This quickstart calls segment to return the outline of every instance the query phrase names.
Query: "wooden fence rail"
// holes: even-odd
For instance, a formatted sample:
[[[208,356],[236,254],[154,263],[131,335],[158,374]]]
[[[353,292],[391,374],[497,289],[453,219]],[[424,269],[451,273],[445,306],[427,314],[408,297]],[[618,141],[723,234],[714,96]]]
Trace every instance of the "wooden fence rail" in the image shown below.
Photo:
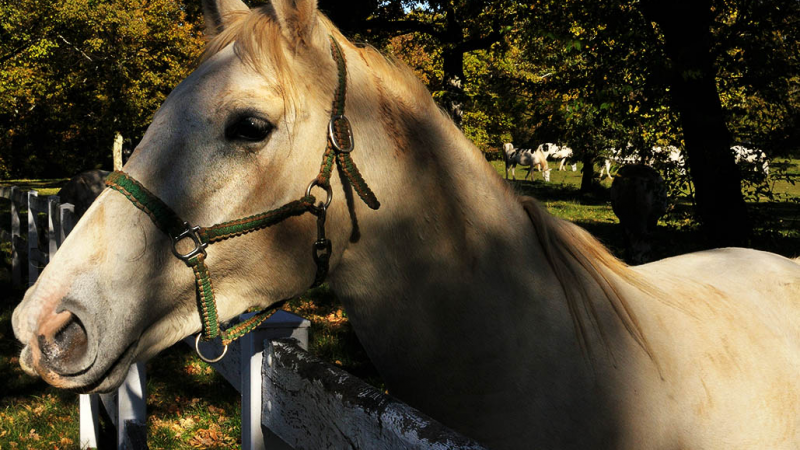
[[[242,449],[309,449],[332,448],[386,449],[483,449],[480,445],[336,367],[321,361],[307,353],[309,321],[286,311],[279,311],[256,330],[232,344],[224,360],[211,365],[241,393]],[[0,238],[12,244],[12,279],[15,286],[22,287],[22,266],[27,266],[28,285],[35,283],[41,267],[48,263],[77,221],[73,204],[60,204],[57,195],[41,199],[36,191],[23,192],[16,187],[0,187],[0,197],[11,201],[10,231],[0,230]],[[117,430],[117,449],[146,450],[146,381],[145,364],[141,362],[132,366],[122,386],[111,394],[80,395],[80,448],[97,448],[99,439],[99,414],[102,405]],[[20,213],[27,208],[27,239],[22,239]],[[206,354],[218,354],[220,350],[218,343],[209,343]],[[236,320],[246,320],[251,316],[245,313]],[[194,338],[184,340],[193,348]]]

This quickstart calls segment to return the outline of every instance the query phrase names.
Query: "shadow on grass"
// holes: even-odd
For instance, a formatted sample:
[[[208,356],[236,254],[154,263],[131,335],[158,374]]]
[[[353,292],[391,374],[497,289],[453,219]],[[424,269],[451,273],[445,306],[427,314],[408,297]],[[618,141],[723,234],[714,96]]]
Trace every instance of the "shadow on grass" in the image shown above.
[[[579,188],[574,185],[565,183],[552,183],[539,180],[532,181],[522,180],[508,180],[514,191],[521,195],[532,196],[541,202],[552,201],[568,201],[575,202],[582,205],[599,205],[606,204],[609,200],[608,189],[598,185],[593,192],[586,194],[581,194]]]

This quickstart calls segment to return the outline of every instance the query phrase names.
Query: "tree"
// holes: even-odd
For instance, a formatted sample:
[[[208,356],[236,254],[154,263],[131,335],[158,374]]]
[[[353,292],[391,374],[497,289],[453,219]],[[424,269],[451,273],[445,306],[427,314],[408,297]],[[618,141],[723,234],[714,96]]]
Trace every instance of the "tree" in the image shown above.
[[[537,122],[538,140],[556,141],[568,144],[584,163],[581,191],[591,191],[594,176],[594,160],[615,148],[627,151],[647,152],[654,145],[678,144],[678,127],[674,116],[664,105],[667,98],[663,80],[657,76],[663,55],[659,41],[641,15],[628,1],[600,2],[534,0],[527,3],[524,26],[520,26],[525,57],[540,70],[541,79],[530,86],[535,98],[546,99],[537,105],[541,113],[530,118]]]
[[[435,39],[441,47],[442,63],[442,79],[432,88],[439,92],[436,97],[458,126],[462,126],[464,112],[465,88],[464,55],[470,52],[487,49],[501,40],[503,33],[515,19],[516,2],[508,0],[430,0],[423,2],[405,0],[394,2],[379,2],[363,0],[355,3],[358,19],[342,17],[345,30],[352,33],[371,34],[378,33],[388,38],[409,33],[421,33]],[[341,15],[336,12],[345,10],[340,2],[329,0],[321,3],[321,8],[331,12],[334,20]]]
[[[187,76],[202,50],[203,41],[199,26],[200,17],[187,18],[182,3],[170,0],[70,0],[62,2],[40,2],[32,0],[5,3],[1,6],[0,69],[0,163],[9,176],[66,176],[81,170],[102,166],[110,167],[111,145],[115,132],[119,131],[134,143],[141,138],[154,112],[174,86]]]
[[[708,236],[716,246],[733,246],[746,244],[752,229],[742,194],[740,175],[731,152],[731,137],[726,125],[716,82],[716,72],[711,51],[713,37],[711,33],[712,13],[710,0],[678,0],[667,3],[654,0],[647,0],[641,3],[641,9],[645,16],[657,24],[664,35],[664,49],[669,58],[673,103],[680,116],[689,168],[695,187],[697,213]]]

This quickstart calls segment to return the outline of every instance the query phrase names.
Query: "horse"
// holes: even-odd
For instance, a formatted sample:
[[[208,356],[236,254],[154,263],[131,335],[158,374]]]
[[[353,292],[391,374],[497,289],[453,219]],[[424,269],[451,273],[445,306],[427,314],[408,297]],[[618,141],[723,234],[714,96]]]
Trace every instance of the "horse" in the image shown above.
[[[508,179],[508,169],[511,168],[512,174],[512,179],[516,181],[515,174],[516,165],[529,166],[528,172],[524,178],[530,177],[532,182],[532,173],[535,166],[541,172],[545,182],[550,182],[550,169],[548,167],[546,155],[539,149],[535,150],[529,149],[515,149],[511,143],[505,143],[503,147],[503,154],[505,166],[505,178]]]
[[[224,322],[251,308],[266,308],[303,293],[318,277],[318,224],[323,223],[327,282],[343,304],[359,338],[392,395],[491,448],[630,449],[683,448],[723,449],[742,448],[797,449],[800,437],[800,261],[752,249],[726,248],[685,255],[635,267],[625,265],[582,228],[548,214],[533,198],[518,195],[433,101],[429,92],[407,67],[367,46],[350,43],[318,10],[315,0],[274,0],[252,10],[239,0],[205,0],[204,15],[211,38],[199,67],[168,95],[128,162],[91,206],[12,314],[13,333],[22,344],[21,368],[58,388],[105,393],[120,385],[131,363],[145,360],[187,336],[208,328],[207,295],[215,291],[215,319]],[[210,229],[198,227],[261,214],[265,209],[281,216],[260,230],[245,229],[250,219],[229,224],[235,232],[204,248]],[[198,278],[213,277],[198,294]],[[178,230],[164,233],[164,219]],[[204,266],[186,267],[203,256]]]

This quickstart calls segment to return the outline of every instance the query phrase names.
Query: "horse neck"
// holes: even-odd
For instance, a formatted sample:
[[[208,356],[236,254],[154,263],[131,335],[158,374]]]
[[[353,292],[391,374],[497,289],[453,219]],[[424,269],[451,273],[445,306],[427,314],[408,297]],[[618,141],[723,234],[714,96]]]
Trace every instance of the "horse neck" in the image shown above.
[[[571,327],[559,281],[548,263],[531,220],[519,200],[479,152],[429,99],[406,104],[377,81],[369,104],[350,103],[352,117],[363,137],[358,161],[365,178],[369,180],[383,206],[377,211],[369,211],[356,201],[354,205],[358,226],[357,241],[349,243],[329,281],[343,302],[356,331],[381,373],[408,376],[410,371],[439,366],[446,360],[456,368],[465,361],[455,361],[461,355],[468,359],[469,353],[455,347],[469,346],[476,352],[489,351],[476,330],[484,330],[487,322],[526,330],[525,341],[546,347],[554,340],[541,334],[552,328],[529,326],[532,314],[557,328],[560,321],[566,330]],[[387,354],[387,349],[404,347],[404,357]]]

